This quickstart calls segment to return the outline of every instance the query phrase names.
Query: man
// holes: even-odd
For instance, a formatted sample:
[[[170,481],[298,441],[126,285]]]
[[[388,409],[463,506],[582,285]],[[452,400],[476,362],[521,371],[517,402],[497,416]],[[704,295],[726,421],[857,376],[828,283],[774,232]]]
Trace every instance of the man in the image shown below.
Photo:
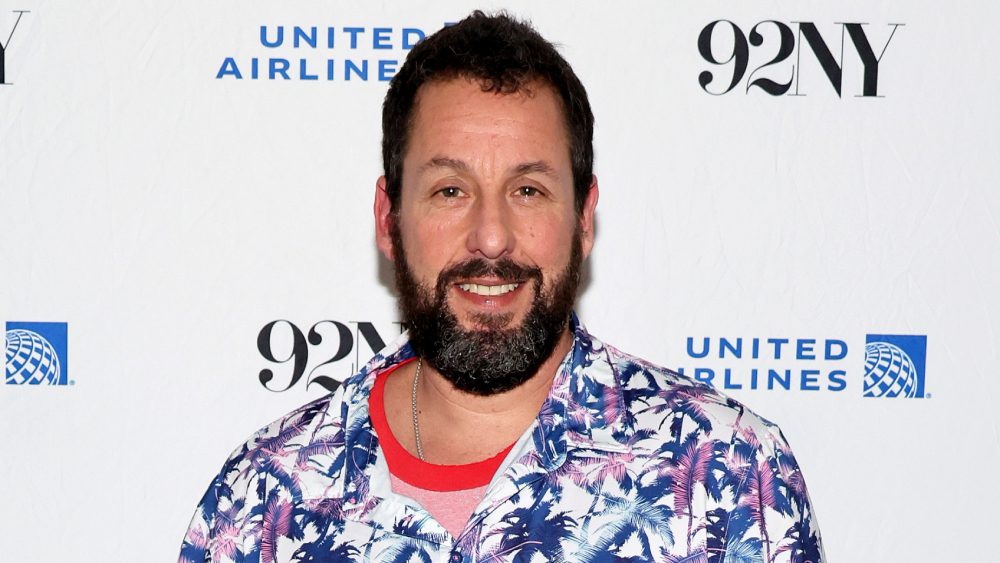
[[[377,181],[375,208],[377,247],[394,263],[401,311],[411,330],[381,353],[333,395],[307,405],[260,431],[231,457],[204,496],[184,541],[180,561],[747,561],[822,561],[822,548],[801,473],[778,428],[710,388],[620,352],[591,336],[572,312],[582,262],[592,250],[598,187],[592,172],[592,116],[584,87],[555,49],[527,25],[503,15],[477,13],[419,43],[391,84],[383,107],[383,177]]]

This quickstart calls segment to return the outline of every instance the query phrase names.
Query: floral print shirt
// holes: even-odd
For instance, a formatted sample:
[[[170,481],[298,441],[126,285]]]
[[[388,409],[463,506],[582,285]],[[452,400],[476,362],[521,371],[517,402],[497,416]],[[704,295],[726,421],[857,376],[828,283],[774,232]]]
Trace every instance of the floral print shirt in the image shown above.
[[[706,385],[625,354],[591,336],[573,316],[574,346],[562,363],[537,418],[511,450],[461,534],[454,537],[414,500],[392,492],[387,466],[369,417],[369,394],[377,373],[414,355],[404,336],[379,354],[333,394],[306,405],[257,432],[229,458],[201,501],[183,541],[179,562],[441,562],[630,561],[740,563],[820,563],[824,558],[819,532],[800,469],[778,427]]]

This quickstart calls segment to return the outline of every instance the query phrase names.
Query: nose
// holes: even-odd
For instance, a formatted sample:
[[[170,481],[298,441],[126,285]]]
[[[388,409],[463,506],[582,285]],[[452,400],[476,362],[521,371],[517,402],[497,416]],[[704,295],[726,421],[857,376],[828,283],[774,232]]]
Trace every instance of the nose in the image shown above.
[[[509,254],[513,252],[516,238],[513,228],[511,212],[502,202],[492,201],[484,198],[477,201],[469,218],[472,224],[469,230],[466,242],[468,252],[490,259],[496,259]]]

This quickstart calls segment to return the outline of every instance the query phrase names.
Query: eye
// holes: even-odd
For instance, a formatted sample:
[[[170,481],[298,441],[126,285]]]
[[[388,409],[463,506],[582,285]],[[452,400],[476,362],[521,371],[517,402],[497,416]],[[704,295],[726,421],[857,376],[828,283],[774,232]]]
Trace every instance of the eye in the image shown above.
[[[436,192],[446,198],[452,198],[459,197],[462,193],[461,189],[457,187],[453,186],[448,186],[440,189]]]
[[[521,186],[522,187],[517,188],[516,195],[523,197],[535,197],[541,195],[541,191],[537,188],[529,185]]]

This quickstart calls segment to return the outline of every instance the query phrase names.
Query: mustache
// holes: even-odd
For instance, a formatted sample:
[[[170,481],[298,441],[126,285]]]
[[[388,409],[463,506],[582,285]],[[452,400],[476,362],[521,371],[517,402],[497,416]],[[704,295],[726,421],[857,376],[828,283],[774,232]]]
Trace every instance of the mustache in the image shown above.
[[[503,258],[493,261],[480,258],[473,258],[448,267],[439,274],[436,288],[438,292],[444,292],[448,285],[465,278],[484,276],[489,276],[511,281],[523,282],[532,279],[541,282],[542,278],[542,273],[539,267],[521,265],[508,258]]]

